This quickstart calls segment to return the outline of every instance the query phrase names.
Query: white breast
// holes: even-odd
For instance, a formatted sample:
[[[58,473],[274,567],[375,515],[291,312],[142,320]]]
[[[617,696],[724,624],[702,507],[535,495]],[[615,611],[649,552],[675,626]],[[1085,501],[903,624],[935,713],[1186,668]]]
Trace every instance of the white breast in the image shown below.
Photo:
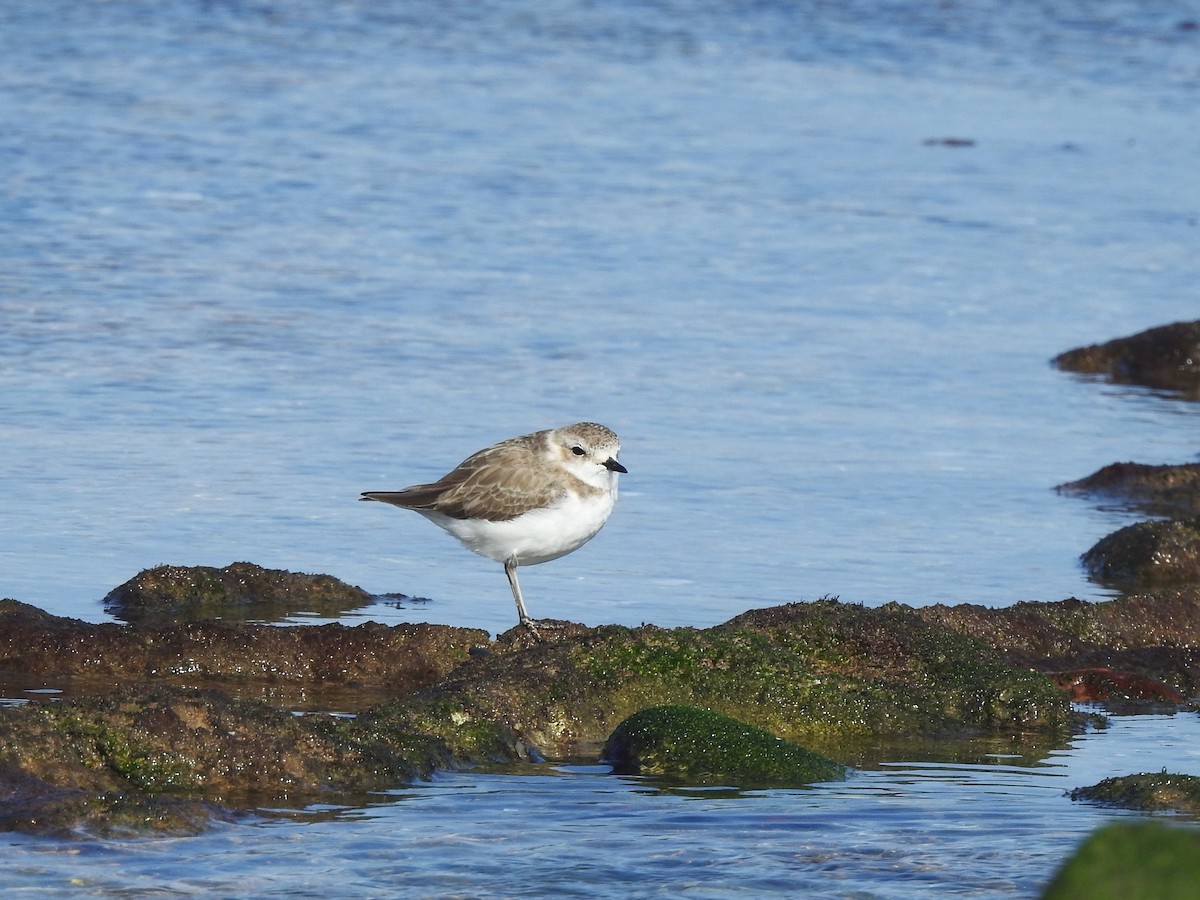
[[[529,512],[508,521],[493,522],[481,519],[455,519],[436,512],[416,510],[457,538],[472,551],[499,562],[515,558],[518,565],[533,565],[556,559],[575,550],[593,537],[605,523],[613,509],[617,494],[614,483],[612,490],[582,498],[569,492],[554,506]]]

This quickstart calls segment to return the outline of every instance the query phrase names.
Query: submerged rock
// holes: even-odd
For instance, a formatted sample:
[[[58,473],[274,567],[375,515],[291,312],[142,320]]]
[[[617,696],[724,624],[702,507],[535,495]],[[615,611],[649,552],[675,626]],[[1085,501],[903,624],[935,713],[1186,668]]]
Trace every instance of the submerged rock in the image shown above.
[[[1100,540],[1081,557],[1092,579],[1103,585],[1123,590],[1147,590],[1200,582],[1200,516],[1192,518],[1141,522],[1122,528]]]
[[[277,621],[298,613],[308,613],[334,617],[348,611],[369,605],[376,598],[361,588],[347,584],[329,575],[312,575],[265,568],[246,562],[236,562],[223,568],[200,566],[188,567],[164,565],[145,570],[112,591],[104,598],[105,610],[117,618],[130,623],[170,623],[214,619]]]
[[[602,759],[612,765],[615,773],[665,776],[690,783],[715,782],[745,786],[795,786],[822,781],[842,780],[846,773],[845,767],[821,755],[775,736],[764,730],[710,710],[692,706],[670,705],[649,708],[634,714],[618,725],[605,744]]]
[[[1062,867],[1042,894],[1042,900],[1168,900],[1172,898],[1196,898],[1200,893],[1200,831],[1149,821],[1129,821],[1110,824],[1097,829]]]
[[[1074,789],[1069,793],[1072,800],[1093,802],[1107,806],[1150,812],[1155,811],[1171,811],[1195,815],[1200,814],[1200,776],[1162,773],[1138,774],[1108,778],[1094,785]]]
[[[1173,465],[1149,465],[1130,462],[1120,462],[1111,464],[1082,479],[1060,485],[1056,488],[1059,492],[1115,499],[1148,515],[1167,517],[1200,515],[1200,463]]]
[[[1134,335],[1064,352],[1053,360],[1059,368],[1077,373],[1103,375],[1113,382],[1135,384],[1153,388],[1180,392],[1189,399],[1200,398],[1200,321],[1176,323],[1153,328]]]

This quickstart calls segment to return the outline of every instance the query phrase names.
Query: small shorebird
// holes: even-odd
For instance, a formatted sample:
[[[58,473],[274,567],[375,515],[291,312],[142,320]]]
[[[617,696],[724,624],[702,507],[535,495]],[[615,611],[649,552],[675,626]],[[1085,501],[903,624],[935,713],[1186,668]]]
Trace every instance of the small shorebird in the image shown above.
[[[360,499],[384,502],[418,512],[457,538],[470,550],[503,564],[516,603],[520,624],[536,632],[525,608],[516,570],[518,566],[544,563],[572,552],[592,538],[607,521],[618,495],[618,474],[628,471],[617,459],[620,447],[618,436],[605,426],[585,422],[508,439],[473,454],[436,482],[411,486],[395,492],[364,491]]]

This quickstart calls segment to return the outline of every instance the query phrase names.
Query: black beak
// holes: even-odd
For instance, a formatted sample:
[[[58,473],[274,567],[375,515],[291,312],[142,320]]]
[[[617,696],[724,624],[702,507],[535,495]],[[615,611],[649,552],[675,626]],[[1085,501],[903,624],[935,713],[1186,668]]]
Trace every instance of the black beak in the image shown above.
[[[619,462],[616,459],[610,458],[602,464],[610,471],[627,474],[628,470]]]

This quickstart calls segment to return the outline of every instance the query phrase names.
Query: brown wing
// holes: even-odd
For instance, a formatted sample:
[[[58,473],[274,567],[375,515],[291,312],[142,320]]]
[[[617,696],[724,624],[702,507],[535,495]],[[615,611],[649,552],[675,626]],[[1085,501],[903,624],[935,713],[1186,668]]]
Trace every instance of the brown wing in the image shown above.
[[[452,518],[481,518],[497,521],[512,519],[526,512],[552,504],[564,493],[563,485],[545,479],[543,465],[534,452],[530,436],[505,441],[474,454],[437,482],[412,486],[397,492],[368,492],[363,494],[364,499],[376,500],[411,509],[436,511]]]

